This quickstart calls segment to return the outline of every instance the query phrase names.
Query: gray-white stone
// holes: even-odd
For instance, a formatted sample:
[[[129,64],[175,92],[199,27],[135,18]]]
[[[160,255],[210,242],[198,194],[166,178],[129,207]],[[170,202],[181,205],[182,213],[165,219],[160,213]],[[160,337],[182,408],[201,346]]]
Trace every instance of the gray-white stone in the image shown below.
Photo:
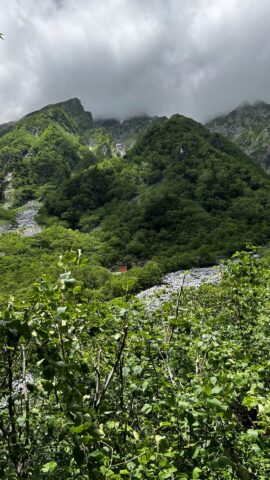
[[[204,283],[217,283],[221,280],[222,270],[225,268],[221,266],[213,266],[215,267],[196,268],[186,271],[182,270],[165,275],[161,285],[152,287],[138,294],[137,297],[145,302],[151,311],[159,307],[168,302],[173,294],[183,287],[193,287],[197,288]]]

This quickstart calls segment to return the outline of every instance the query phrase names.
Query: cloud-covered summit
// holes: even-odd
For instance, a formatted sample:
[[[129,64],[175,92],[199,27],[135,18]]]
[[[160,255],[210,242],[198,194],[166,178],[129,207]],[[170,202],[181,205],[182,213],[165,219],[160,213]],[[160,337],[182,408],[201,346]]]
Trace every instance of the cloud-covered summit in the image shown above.
[[[5,41],[0,43],[0,95],[1,99],[0,122],[15,119],[24,114],[47,104],[78,96],[87,110],[91,110],[95,117],[113,117],[122,118],[143,113],[162,115],[179,112],[203,121],[229,110],[246,99],[252,101],[258,98],[270,101],[270,44],[268,40],[270,24],[270,0],[244,0],[117,0],[2,0],[1,5],[2,12],[0,29],[5,35]]]

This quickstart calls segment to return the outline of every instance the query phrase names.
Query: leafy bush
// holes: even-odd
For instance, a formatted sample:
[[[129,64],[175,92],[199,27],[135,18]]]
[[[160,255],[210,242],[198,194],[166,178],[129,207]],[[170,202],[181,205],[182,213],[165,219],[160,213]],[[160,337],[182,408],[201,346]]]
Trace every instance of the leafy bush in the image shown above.
[[[268,478],[270,469],[269,452],[270,405],[269,400],[269,265],[247,253],[242,253],[228,268],[221,285],[181,290],[173,301],[150,314],[135,300],[127,302],[120,300],[106,303],[83,301],[81,291],[70,271],[65,270],[56,283],[51,284],[44,278],[21,303],[12,300],[1,308],[0,337],[1,346],[0,367],[1,374],[0,475],[7,479],[19,478],[108,479],[136,478],[141,479],[199,479],[203,480]]]

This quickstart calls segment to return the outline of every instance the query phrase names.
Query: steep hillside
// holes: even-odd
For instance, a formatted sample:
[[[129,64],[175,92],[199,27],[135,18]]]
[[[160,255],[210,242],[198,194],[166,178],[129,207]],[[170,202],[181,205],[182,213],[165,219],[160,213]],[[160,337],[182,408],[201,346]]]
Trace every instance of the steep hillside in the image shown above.
[[[207,126],[212,132],[217,132],[222,134],[240,146],[244,151],[248,155],[262,166],[266,171],[270,171],[270,105],[258,100],[255,104],[251,105],[247,102],[244,103],[227,115],[215,119],[208,123]]]
[[[167,270],[194,265],[210,264],[242,247],[246,242],[263,243],[270,238],[270,178],[239,149],[220,135],[212,134],[197,122],[176,114],[169,120],[164,119],[148,130],[124,158],[105,159],[73,176],[59,189],[45,195],[45,211],[50,215],[56,216],[73,228],[79,228],[107,242],[114,247],[115,260],[132,263],[152,258],[158,259]]]
[[[72,99],[65,102],[47,106],[40,110],[27,115],[20,120],[3,126],[0,130],[0,184],[2,200],[6,184],[5,179],[8,174],[12,174],[13,200],[14,205],[21,205],[26,201],[42,195],[41,187],[54,188],[70,177],[71,173],[93,163],[95,159],[86,144],[87,133],[93,126],[92,114],[85,111],[78,99]]]

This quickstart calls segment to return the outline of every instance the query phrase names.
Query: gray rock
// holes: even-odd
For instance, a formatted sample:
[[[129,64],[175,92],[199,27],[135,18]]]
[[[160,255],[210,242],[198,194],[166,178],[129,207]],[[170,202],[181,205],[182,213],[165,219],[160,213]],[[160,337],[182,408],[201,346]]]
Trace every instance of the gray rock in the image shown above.
[[[35,218],[39,211],[40,205],[37,201],[32,200],[26,203],[21,211],[17,215],[16,217],[17,229],[21,235],[21,236],[25,237],[34,236],[42,231],[41,227],[36,222]]]
[[[195,268],[188,271],[181,270],[176,272],[167,274],[163,279],[161,285],[152,287],[138,294],[137,297],[145,302],[149,311],[153,311],[169,301],[172,295],[178,291],[183,287],[193,287],[197,288],[204,283],[217,283],[221,280],[222,270],[225,268],[221,266],[213,266],[215,267]]]
[[[39,211],[40,205],[37,201],[34,200],[27,202],[17,214],[16,217],[16,221],[14,224],[10,223],[0,225],[0,234],[11,232],[18,233],[23,237],[28,237],[36,235],[42,231],[42,228],[38,224],[35,219],[35,218]]]

